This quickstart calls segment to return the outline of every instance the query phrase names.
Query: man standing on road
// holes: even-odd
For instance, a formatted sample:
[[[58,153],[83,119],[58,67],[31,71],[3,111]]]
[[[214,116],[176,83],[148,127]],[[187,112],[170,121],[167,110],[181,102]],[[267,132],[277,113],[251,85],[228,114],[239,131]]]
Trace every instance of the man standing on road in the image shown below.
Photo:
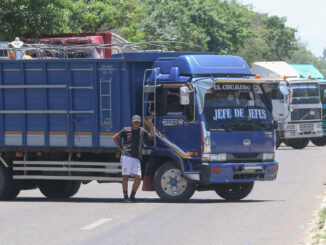
[[[141,152],[144,138],[154,138],[154,130],[152,120],[152,116],[148,117],[148,121],[150,125],[150,133],[142,127],[140,127],[141,123],[141,117],[138,115],[133,115],[132,118],[131,127],[124,127],[121,131],[114,135],[113,139],[118,148],[122,153],[121,155],[122,171],[123,180],[122,185],[124,197],[124,202],[135,201],[135,195],[137,191],[141,181],[141,162],[140,164],[141,156]],[[134,175],[134,183],[132,187],[132,191],[130,197],[130,201],[128,198],[128,179],[129,175]],[[123,146],[120,145],[119,141],[122,137],[123,141]]]

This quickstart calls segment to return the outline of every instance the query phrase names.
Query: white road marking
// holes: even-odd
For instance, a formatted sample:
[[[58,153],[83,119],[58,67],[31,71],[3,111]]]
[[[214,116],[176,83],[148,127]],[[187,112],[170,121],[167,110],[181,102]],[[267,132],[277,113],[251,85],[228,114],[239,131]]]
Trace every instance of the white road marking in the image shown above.
[[[101,219],[97,221],[82,228],[80,229],[83,230],[90,230],[105,223],[110,221],[112,219],[110,218],[104,218],[102,219]]]

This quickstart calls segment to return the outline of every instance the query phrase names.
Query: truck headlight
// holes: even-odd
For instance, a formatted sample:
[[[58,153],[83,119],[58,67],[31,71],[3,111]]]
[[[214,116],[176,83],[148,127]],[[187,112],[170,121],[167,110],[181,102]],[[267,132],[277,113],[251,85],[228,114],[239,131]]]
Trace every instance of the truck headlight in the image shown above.
[[[202,161],[226,161],[227,159],[227,154],[225,153],[222,153],[218,154],[203,154],[202,157]]]
[[[274,160],[274,153],[263,153],[262,161],[263,160]]]
[[[294,124],[288,124],[286,127],[287,130],[295,130],[296,129],[296,125]]]

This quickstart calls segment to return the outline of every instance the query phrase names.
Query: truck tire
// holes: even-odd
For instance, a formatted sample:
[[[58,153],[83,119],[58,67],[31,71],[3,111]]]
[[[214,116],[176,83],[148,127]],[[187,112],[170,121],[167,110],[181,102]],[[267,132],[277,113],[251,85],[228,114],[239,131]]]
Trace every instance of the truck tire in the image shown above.
[[[282,142],[280,139],[277,139],[276,142],[276,149],[279,148]]]
[[[8,168],[4,167],[0,162],[0,200],[11,200],[16,198],[20,192],[20,190],[19,185],[17,181],[13,180],[12,176],[12,172],[10,168]]]
[[[276,132],[276,148],[279,148],[280,144],[281,146],[282,141],[279,136],[279,134],[280,133]]]
[[[314,145],[319,146],[325,146],[326,144],[326,137],[320,137],[322,138],[317,138],[311,139],[311,141]]]
[[[72,181],[72,182],[69,192],[67,194],[67,198],[74,196],[79,190],[81,186],[81,181]]]
[[[246,183],[237,183],[221,184],[217,186],[215,190],[218,195],[227,201],[237,201],[242,199],[248,196],[252,190],[254,185],[254,182],[248,182]]]
[[[305,148],[308,144],[309,143],[309,139],[291,139],[293,140],[288,140],[287,145],[295,149],[301,149]]]
[[[169,202],[184,202],[188,200],[194,193],[196,187],[194,183],[191,182],[182,176],[181,170],[177,168],[173,162],[166,162],[156,170],[154,177],[154,187],[156,192],[162,201]]]
[[[81,183],[80,181],[60,180],[45,180],[39,182],[38,187],[42,194],[48,198],[67,198],[71,197],[77,193],[80,187]]]

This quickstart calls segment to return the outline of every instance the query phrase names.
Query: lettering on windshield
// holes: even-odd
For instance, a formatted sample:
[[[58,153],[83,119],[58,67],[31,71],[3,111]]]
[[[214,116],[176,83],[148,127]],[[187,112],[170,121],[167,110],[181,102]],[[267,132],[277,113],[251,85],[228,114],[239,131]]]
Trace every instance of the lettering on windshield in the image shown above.
[[[266,110],[264,109],[259,109],[249,108],[247,112],[242,108],[226,108],[224,109],[215,109],[215,112],[213,116],[213,120],[217,121],[221,120],[236,119],[241,119],[246,118],[250,120],[266,120],[267,118]]]
[[[216,91],[251,91],[251,87],[250,85],[242,84],[215,84],[214,89]]]

